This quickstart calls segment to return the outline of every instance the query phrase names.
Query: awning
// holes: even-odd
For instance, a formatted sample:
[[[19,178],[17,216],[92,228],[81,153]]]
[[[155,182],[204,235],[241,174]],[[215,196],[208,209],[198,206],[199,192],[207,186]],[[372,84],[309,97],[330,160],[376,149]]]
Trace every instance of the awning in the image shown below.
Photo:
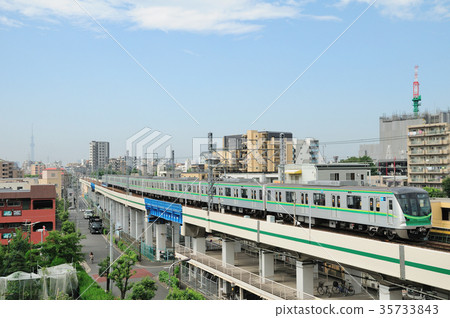
[[[285,174],[294,175],[298,175],[302,174],[302,170],[301,169],[299,170],[287,170],[286,169]]]

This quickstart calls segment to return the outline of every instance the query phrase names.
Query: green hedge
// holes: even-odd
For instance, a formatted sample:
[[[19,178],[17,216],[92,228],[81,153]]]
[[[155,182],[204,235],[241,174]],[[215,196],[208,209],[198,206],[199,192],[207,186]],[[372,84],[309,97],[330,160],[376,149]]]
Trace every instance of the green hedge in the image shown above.
[[[80,295],[79,299],[84,300],[114,300],[113,295],[104,291],[81,267],[77,268],[77,273],[79,288],[79,295]]]

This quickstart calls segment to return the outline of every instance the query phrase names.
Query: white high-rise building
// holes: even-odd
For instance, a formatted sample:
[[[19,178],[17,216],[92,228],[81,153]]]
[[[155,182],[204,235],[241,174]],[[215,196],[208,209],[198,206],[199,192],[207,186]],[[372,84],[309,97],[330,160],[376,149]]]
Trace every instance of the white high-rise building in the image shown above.
[[[93,172],[99,169],[102,169],[108,164],[109,160],[109,142],[99,141],[91,141],[90,144],[90,166]]]

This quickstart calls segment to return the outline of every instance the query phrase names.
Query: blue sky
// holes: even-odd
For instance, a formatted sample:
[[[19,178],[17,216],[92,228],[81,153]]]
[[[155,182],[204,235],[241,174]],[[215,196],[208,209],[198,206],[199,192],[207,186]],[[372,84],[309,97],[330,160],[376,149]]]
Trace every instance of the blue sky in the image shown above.
[[[34,127],[36,160],[72,162],[89,157],[89,141],[94,140],[110,141],[112,157],[125,154],[125,140],[146,126],[172,136],[171,142],[177,158],[191,157],[192,137],[205,137],[210,130],[216,136],[244,133],[248,129],[290,131],[298,138],[313,137],[325,142],[378,137],[378,119],[382,114],[412,113],[412,86],[415,65],[419,65],[420,92],[422,96],[422,111],[449,108],[450,40],[450,1],[401,0],[397,1],[378,0],[253,124],[258,117],[373,1],[366,0],[294,1],[232,0],[228,1],[198,0],[187,1],[83,0],[0,0],[0,120],[0,158],[21,162],[29,158],[31,127]],[[324,148],[326,158],[357,155],[359,144],[352,143]],[[156,81],[172,96],[167,94]]]

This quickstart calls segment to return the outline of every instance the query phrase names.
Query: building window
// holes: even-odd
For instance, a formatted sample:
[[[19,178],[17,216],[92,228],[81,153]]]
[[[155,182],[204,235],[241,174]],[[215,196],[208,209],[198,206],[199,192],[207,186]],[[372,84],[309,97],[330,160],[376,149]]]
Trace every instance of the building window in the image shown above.
[[[34,200],[33,203],[33,208],[34,210],[43,209],[52,209],[53,207],[53,200]]]
[[[346,180],[355,180],[355,173],[346,173]]]
[[[331,173],[330,176],[330,180],[333,181],[339,181],[339,173]]]

